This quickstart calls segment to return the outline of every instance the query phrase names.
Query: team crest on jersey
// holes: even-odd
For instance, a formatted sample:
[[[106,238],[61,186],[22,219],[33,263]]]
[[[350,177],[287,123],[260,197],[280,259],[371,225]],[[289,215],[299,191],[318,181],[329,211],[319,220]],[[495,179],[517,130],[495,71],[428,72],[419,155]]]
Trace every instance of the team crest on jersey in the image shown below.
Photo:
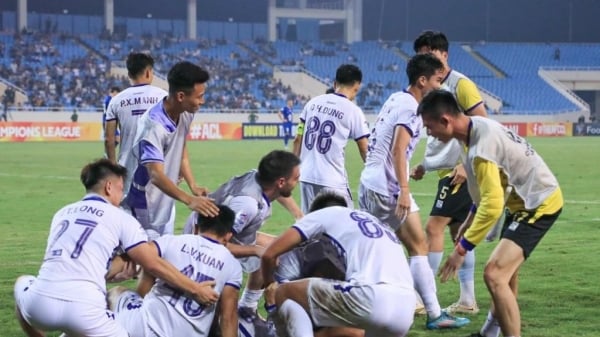
[[[443,200],[437,200],[436,203],[436,208],[440,208],[440,210],[443,206],[444,202]]]
[[[238,213],[236,217],[236,224],[241,225],[242,225],[246,224],[248,219],[248,215],[244,213]]]

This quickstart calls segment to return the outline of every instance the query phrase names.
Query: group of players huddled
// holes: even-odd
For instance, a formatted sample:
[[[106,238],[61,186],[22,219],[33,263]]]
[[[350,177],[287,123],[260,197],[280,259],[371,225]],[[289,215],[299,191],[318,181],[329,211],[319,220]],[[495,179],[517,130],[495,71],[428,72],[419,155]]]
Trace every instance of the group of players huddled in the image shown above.
[[[475,247],[506,212],[501,238],[484,269],[484,279],[493,301],[483,328],[469,336],[521,336],[520,314],[516,298],[518,269],[561,213],[563,201],[558,182],[536,151],[522,138],[486,116],[485,106],[474,83],[448,65],[448,41],[442,32],[425,31],[414,42],[415,55],[407,63],[408,87],[388,97],[371,129],[354,101],[362,81],[362,71],[355,65],[341,65],[336,72],[334,89],[305,103],[291,152],[275,149],[261,158],[257,167],[232,178],[212,192],[196,184],[185,140],[196,111],[203,105],[209,73],[204,69],[185,60],[174,65],[168,73],[168,92],[151,85],[153,78],[153,58],[143,53],[130,53],[126,62],[132,86],[113,96],[106,108],[105,157],[84,166],[80,178],[86,190],[84,198],[60,209],[52,220],[45,256],[37,277],[25,274],[16,281],[14,293],[18,320],[27,336],[45,336],[43,331],[58,330],[66,336],[115,337],[184,336],[262,337],[277,336],[399,337],[407,334],[420,305],[427,316],[426,328],[431,330],[464,327],[470,320],[454,314],[477,314],[474,285]],[[428,170],[439,173],[438,191],[424,231],[408,180],[420,180]],[[345,147],[354,138],[364,164],[355,208],[345,168]],[[295,218],[295,223],[277,237],[259,231],[269,218],[276,200]],[[459,274],[460,299],[443,310],[437,299],[435,275],[438,271],[442,282]],[[175,200],[185,203],[191,211],[182,234],[174,236]],[[409,163],[425,128],[429,136],[423,162],[410,169]],[[455,248],[441,268],[444,227],[450,226]],[[118,285],[107,290],[106,283],[131,279],[139,279],[135,291]],[[289,102],[282,116],[289,138],[293,103]],[[299,182],[301,199],[300,208],[290,195]],[[258,303],[264,297],[266,319],[258,314]],[[190,193],[178,187],[185,180]],[[248,275],[241,296],[243,274]],[[116,136],[120,136],[118,158]]]

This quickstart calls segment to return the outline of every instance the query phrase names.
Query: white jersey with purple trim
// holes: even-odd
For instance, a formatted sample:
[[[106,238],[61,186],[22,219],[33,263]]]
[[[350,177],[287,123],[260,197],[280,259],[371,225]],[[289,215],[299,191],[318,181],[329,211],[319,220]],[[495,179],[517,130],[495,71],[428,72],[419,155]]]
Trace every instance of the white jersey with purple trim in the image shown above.
[[[261,227],[271,215],[271,205],[269,199],[265,196],[261,187],[256,180],[256,170],[252,170],[242,175],[236,176],[231,179],[209,195],[216,203],[227,206],[233,210],[236,214],[235,221],[233,228],[234,234],[231,241],[238,244],[250,245],[255,243],[256,238],[256,234]],[[197,213],[193,212],[188,218],[184,228],[184,234],[188,234],[192,233],[197,217]]]
[[[165,235],[154,241],[159,250],[161,256],[188,277],[198,282],[209,280],[214,280],[216,284],[213,289],[220,294],[226,285],[239,289],[242,282],[242,270],[240,264],[233,256],[225,246],[212,239],[197,235]],[[168,285],[162,280],[158,279],[149,293],[145,296],[142,306],[145,325],[158,336],[171,336],[175,330],[178,336],[208,336],[215,312],[216,306],[214,305],[208,307],[199,304],[179,291]]]
[[[133,175],[130,190],[126,199],[126,204],[133,209],[148,209],[148,225],[142,224],[147,229],[151,229],[162,234],[171,216],[174,200],[151,182],[145,164],[156,162],[164,164],[164,173],[173,183],[177,183],[179,177],[182,157],[187,135],[195,114],[185,112],[181,114],[177,124],[165,113],[162,100],[141,116],[138,127],[138,131],[132,149],[132,154],[138,163]]]
[[[137,165],[137,162],[131,154],[131,149],[133,145],[137,130],[138,121],[141,115],[169,94],[161,88],[146,84],[129,87],[122,91],[111,99],[106,111],[106,121],[117,120],[120,132],[120,142],[118,160],[119,164],[127,168],[130,173],[124,185],[124,193],[127,194],[131,180],[131,176]]]
[[[125,251],[147,241],[147,237],[137,220],[118,207],[114,206],[97,194],[88,194],[82,200],[64,207],[54,215],[51,226],[45,255],[36,282],[45,286],[36,287],[36,292],[51,297],[95,304],[105,305],[106,282],[104,277],[108,269],[113,252],[117,247],[122,247]]]
[[[337,94],[328,94],[315,97],[306,104],[300,116],[300,120],[305,123],[300,155],[301,162],[300,169],[300,181],[335,188],[347,188],[348,184],[345,166],[345,148],[349,139],[358,140],[369,136],[368,126],[363,112],[358,106],[344,96]]]
[[[406,91],[393,93],[386,101],[381,109],[371,133],[369,140],[369,149],[364,168],[361,174],[360,181],[365,187],[382,195],[390,197],[399,194],[398,180],[394,168],[394,160],[392,151],[396,127],[403,127],[412,135],[406,151],[406,158],[408,162],[413,155],[420,138],[421,130],[423,126],[422,118],[416,114],[418,103],[414,97]]]
[[[359,285],[366,285],[380,283],[392,284],[409,289],[413,289],[413,281],[406,257],[402,246],[391,228],[381,223],[378,219],[366,212],[338,206],[333,206],[309,213],[292,225],[304,239],[313,239],[322,234],[327,235],[337,247],[341,256],[345,257],[346,265],[346,281]]]

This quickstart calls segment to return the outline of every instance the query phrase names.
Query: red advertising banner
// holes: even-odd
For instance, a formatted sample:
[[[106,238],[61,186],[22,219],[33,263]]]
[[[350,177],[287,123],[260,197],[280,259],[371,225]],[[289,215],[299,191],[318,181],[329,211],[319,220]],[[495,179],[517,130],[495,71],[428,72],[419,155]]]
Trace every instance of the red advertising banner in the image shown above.
[[[512,131],[516,134],[522,137],[526,137],[527,135],[527,123],[516,123],[506,122],[501,124],[503,124],[503,125]]]
[[[5,122],[0,124],[0,142],[14,142],[37,141],[97,141],[102,139],[102,130],[101,123],[84,123],[62,122]]]
[[[555,136],[559,137],[568,136],[572,136],[572,123],[568,122],[544,122],[542,123],[528,123],[527,136]]]
[[[193,122],[190,128],[187,138],[189,140],[238,140],[242,138],[242,123],[217,123]]]

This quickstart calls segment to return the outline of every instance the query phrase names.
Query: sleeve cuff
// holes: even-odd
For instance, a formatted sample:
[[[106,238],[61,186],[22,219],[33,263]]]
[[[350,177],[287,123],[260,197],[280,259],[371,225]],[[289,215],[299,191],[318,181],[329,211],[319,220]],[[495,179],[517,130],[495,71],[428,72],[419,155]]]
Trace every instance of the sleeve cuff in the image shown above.
[[[472,204],[471,208],[470,206],[470,212],[472,213],[476,213],[477,209],[477,206],[475,204]]]
[[[292,226],[292,228],[296,230],[300,235],[302,239],[302,241],[306,241],[308,237],[305,234],[301,229],[296,226]]]
[[[357,138],[355,138],[355,141],[357,141],[364,138],[368,138],[370,135],[371,134],[368,134],[361,136]]]
[[[462,247],[468,251],[470,251],[474,249],[475,247],[475,245],[470,242],[463,237],[460,241],[459,243]]]
[[[164,257],[162,255],[162,251],[158,242],[156,241],[152,241],[152,242],[156,247],[157,248],[159,257],[163,258],[161,257]]]

